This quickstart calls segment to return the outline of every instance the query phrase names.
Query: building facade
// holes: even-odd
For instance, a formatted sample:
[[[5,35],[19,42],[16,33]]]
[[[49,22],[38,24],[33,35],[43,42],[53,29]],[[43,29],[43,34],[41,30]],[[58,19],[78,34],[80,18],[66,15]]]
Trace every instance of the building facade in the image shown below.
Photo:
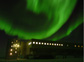
[[[49,56],[47,57],[53,57],[53,58],[58,55],[67,56],[69,55],[74,56],[82,56],[83,54],[83,44],[79,43],[81,44],[77,43],[79,44],[75,43],[71,43],[67,42],[69,43],[65,42],[66,43],[61,42],[47,41],[42,40],[38,40],[32,39],[34,40],[13,40],[10,44],[10,46],[8,50],[8,54],[7,57],[10,58],[16,58],[14,59],[21,58],[34,58],[45,57]]]

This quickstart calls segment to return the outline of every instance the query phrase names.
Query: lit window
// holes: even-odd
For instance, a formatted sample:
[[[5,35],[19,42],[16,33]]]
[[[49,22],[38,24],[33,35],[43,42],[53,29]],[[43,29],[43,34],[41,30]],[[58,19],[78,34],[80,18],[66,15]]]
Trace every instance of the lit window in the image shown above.
[[[12,55],[12,53],[9,54]]]
[[[38,43],[41,44],[41,42]]]
[[[73,46],[76,47],[76,45]]]
[[[77,46],[80,47],[80,45]]]
[[[13,51],[13,49],[10,49],[10,51]]]
[[[49,43],[46,44],[49,45]]]
[[[17,51],[14,52],[17,53]]]
[[[58,44],[57,45],[58,47]]]
[[[59,45],[60,47],[60,44]]]
[[[42,44],[43,46],[43,41]]]
[[[38,42],[35,43],[38,44]]]
[[[31,43],[31,42],[27,44],[29,45],[33,44]]]
[[[81,47],[83,47],[82,45]]]
[[[60,45],[63,46],[63,44]]]
[[[43,44],[46,45],[46,43]]]
[[[54,43],[51,44],[54,45]]]
[[[35,42],[32,43],[35,44]]]
[[[50,44],[51,46],[51,43]]]
[[[56,42],[54,45],[56,46]]]

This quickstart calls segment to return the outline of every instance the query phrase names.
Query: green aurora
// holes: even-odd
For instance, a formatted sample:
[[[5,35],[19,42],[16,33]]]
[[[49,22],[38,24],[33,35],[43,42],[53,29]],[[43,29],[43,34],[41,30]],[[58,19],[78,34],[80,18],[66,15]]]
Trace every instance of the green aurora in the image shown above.
[[[8,4],[7,6],[3,4],[3,1],[1,5],[0,3],[0,6],[2,6],[0,10],[0,30],[4,30],[8,35],[17,36],[18,36],[18,38],[24,39],[28,40],[26,39],[46,39],[55,41],[65,37],[71,34],[71,32],[75,29],[82,23],[83,23],[83,19],[82,12],[78,12],[75,17],[75,15],[74,14],[73,19],[69,20],[70,17],[77,3],[77,0],[24,0],[24,1],[22,0],[21,1],[13,2],[10,1],[9,5],[7,2],[6,4]],[[69,21],[71,21],[68,25],[67,27],[62,27]],[[58,31],[62,28],[64,30],[60,31]]]

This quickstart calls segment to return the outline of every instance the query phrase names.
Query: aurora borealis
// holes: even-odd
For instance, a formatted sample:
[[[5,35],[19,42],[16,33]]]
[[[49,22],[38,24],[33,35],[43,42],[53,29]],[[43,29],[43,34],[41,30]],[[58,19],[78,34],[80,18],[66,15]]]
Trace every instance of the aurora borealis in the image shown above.
[[[25,39],[46,39],[55,41],[67,36],[71,34],[70,33],[74,30],[82,23],[83,23],[83,17],[81,8],[78,3],[79,3],[78,0],[16,0],[13,2],[10,0],[6,1],[0,1],[0,30],[4,30],[6,33],[6,34],[14,36],[18,36],[18,38]],[[76,8],[78,4],[79,8]]]

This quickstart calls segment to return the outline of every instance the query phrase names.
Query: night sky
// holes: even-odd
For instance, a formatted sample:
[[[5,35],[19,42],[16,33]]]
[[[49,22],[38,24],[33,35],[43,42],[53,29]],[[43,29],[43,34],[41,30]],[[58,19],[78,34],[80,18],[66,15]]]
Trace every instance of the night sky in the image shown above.
[[[4,53],[6,50],[7,42],[11,39],[18,38],[26,40],[33,39],[42,39],[54,41],[61,41],[78,42],[83,42],[83,4],[83,0],[13,0],[15,1],[9,0],[0,0],[0,49],[4,51],[0,51],[0,53]],[[5,54],[4,55],[0,54],[0,56],[4,56]]]
[[[73,0],[74,1],[70,0],[66,1],[68,0],[61,1],[63,0],[45,0],[47,1],[43,0],[23,0],[25,1],[21,0],[15,0],[14,2],[10,0],[6,1],[7,0],[0,0],[0,9],[1,7],[0,12],[0,30],[3,30],[7,35],[16,36],[21,39],[27,39],[25,40],[32,39],[45,39],[54,41],[59,40],[65,37],[70,35],[72,31],[76,29],[81,23],[82,25],[83,20],[82,19],[83,17],[82,12],[83,12],[82,8],[83,4],[82,6],[82,0],[81,1]]]

